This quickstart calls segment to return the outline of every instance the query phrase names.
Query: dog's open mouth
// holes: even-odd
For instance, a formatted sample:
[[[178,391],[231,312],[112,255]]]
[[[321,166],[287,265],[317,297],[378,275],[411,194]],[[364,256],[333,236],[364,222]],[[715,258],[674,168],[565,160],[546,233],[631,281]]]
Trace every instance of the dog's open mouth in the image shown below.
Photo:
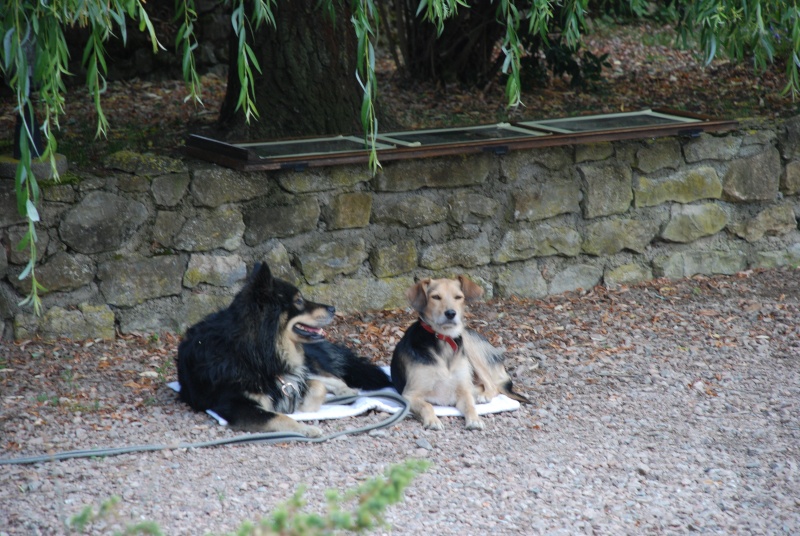
[[[312,340],[320,340],[325,338],[325,331],[321,328],[310,326],[306,324],[300,323],[296,323],[292,328],[295,333],[305,338]]]

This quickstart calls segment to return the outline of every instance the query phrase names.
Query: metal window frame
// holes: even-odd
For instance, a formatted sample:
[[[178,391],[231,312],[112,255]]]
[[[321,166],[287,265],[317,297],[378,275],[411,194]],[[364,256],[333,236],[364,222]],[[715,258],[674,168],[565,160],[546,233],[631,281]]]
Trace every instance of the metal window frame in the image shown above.
[[[668,125],[671,123],[665,123],[653,125],[646,127],[635,126],[627,127],[601,128],[590,130],[580,130],[564,128],[560,128],[554,125],[579,122],[584,121],[588,122],[600,119],[612,119],[634,117],[648,117],[672,120],[672,124],[697,123],[703,121],[697,117],[685,116],[680,116],[656,111],[648,109],[632,112],[624,112],[586,116],[565,117],[556,119],[552,119],[528,121],[522,121],[518,123],[519,125],[560,134],[571,134],[591,132],[623,130],[631,128],[637,129]]]
[[[518,138],[527,138],[533,136],[544,136],[550,134],[545,131],[526,128],[503,122],[502,123],[461,127],[434,129],[412,130],[383,133],[377,134],[377,140],[393,144],[400,147],[429,147],[433,145],[445,145],[469,143],[482,143],[500,141],[506,141]],[[486,130],[491,129],[505,131],[511,135],[501,138],[485,138],[481,140],[471,140],[447,141],[431,144],[424,144],[418,141],[412,142],[403,139],[403,137],[408,136],[443,133],[471,131]]]
[[[549,120],[514,122],[446,129],[391,132],[377,135],[379,159],[383,162],[488,152],[501,155],[513,150],[670,136],[697,136],[701,133],[731,130],[739,126],[736,120],[722,120],[707,116],[664,108],[656,108],[613,114],[597,114]],[[300,170],[309,167],[319,167],[350,164],[366,164],[369,160],[369,149],[335,152],[294,154],[278,157],[260,158],[252,148],[258,144],[309,143],[335,139],[345,139],[363,142],[363,136],[329,136],[255,142],[229,143],[197,135],[190,135],[183,150],[190,156],[242,171],[258,171],[288,169]],[[533,125],[544,121],[548,123],[561,121],[594,120],[604,117],[625,115],[629,116],[654,114],[674,119],[674,123],[605,130],[556,132]],[[488,127],[509,129],[521,135],[517,137],[477,140],[426,145],[419,143],[411,143],[392,137],[408,133],[415,133],[474,130]]]
[[[282,145],[287,145],[298,146],[325,143],[347,142],[361,147],[356,148],[352,147],[345,147],[340,150],[334,150],[322,151],[310,149],[305,151],[287,153],[286,155],[268,157],[260,156],[256,151],[256,156],[261,159],[295,157],[307,157],[323,155],[350,153],[368,151],[364,138],[353,136],[338,135],[338,136],[273,141],[269,142],[255,142],[235,143],[233,146],[255,152],[255,147],[278,147]],[[379,150],[393,148],[395,144],[379,143],[375,144]]]

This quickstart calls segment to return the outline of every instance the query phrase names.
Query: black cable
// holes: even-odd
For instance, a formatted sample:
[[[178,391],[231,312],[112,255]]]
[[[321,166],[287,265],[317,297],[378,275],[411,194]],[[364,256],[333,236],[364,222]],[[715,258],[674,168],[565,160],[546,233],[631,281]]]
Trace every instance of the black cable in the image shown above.
[[[229,438],[197,443],[182,443],[167,445],[145,445],[68,451],[44,455],[15,458],[0,458],[0,465],[29,464],[78,458],[104,457],[130,453],[180,449],[193,449],[229,445],[252,443],[263,443],[272,444],[292,441],[314,443],[319,443],[345,435],[352,435],[390,426],[404,419],[409,412],[409,403],[400,395],[394,392],[374,391],[361,393],[356,395],[337,397],[326,400],[325,404],[337,404],[342,405],[351,403],[364,396],[373,396],[377,398],[389,398],[401,403],[402,408],[382,421],[361,427],[341,431],[315,438],[311,438],[292,432],[274,432],[245,434]]]

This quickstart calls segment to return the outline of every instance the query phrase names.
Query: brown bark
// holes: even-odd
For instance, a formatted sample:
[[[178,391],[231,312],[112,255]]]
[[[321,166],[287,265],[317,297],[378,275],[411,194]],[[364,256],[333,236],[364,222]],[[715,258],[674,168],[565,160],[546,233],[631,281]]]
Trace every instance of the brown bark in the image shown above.
[[[262,70],[260,74],[256,73],[255,95],[259,118],[247,125],[242,110],[235,110],[240,88],[236,64],[237,55],[235,37],[231,41],[231,59],[227,93],[220,112],[220,125],[228,134],[228,139],[271,139],[312,135],[349,134],[361,131],[360,112],[362,93],[355,77],[357,52],[357,44],[346,3],[338,3],[334,21],[316,6],[318,0],[294,0],[279,3],[275,10],[276,28],[264,25],[248,37]]]
[[[404,35],[405,46],[403,50],[406,63],[406,73],[412,78],[418,80],[434,80],[442,83],[457,82],[473,86],[481,86],[487,83],[497,72],[499,65],[495,60],[496,52],[495,47],[504,30],[502,25],[496,19],[497,4],[493,2],[475,2],[468,8],[460,8],[456,16],[446,21],[441,35],[437,35],[436,28],[431,22],[422,20],[422,14],[416,16],[417,1],[405,0],[404,27],[398,28],[398,32]]]

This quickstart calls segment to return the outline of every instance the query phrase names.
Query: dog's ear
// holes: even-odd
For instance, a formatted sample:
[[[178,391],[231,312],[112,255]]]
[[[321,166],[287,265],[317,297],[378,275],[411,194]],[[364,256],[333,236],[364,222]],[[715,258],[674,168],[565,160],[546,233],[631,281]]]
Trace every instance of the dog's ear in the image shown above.
[[[268,265],[265,263],[257,263],[254,267],[252,275],[252,286],[253,290],[257,296],[266,296],[272,293],[274,280]]]
[[[430,279],[424,279],[408,289],[406,293],[407,298],[412,308],[421,313],[425,309],[427,302],[427,289],[431,281]]]
[[[484,292],[482,288],[472,281],[463,275],[459,275],[458,278],[467,303],[475,301],[481,298]]]

